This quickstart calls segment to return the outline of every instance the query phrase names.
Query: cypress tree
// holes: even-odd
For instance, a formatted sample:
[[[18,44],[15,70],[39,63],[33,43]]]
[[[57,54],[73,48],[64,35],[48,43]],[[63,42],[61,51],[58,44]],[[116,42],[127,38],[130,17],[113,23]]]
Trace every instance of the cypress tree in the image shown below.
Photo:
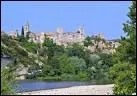
[[[21,36],[24,36],[24,29],[22,25]]]

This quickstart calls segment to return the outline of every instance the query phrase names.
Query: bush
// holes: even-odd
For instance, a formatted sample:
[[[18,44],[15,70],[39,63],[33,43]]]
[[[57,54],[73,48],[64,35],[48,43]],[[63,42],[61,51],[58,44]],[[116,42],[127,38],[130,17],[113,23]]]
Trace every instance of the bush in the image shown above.
[[[88,73],[86,72],[79,72],[77,76],[78,80],[89,80],[88,75]]]
[[[14,77],[12,73],[10,73],[8,69],[2,69],[1,72],[1,95],[10,95],[15,94],[15,92],[12,86],[15,82]]]
[[[85,60],[81,58],[79,58],[76,56],[71,56],[73,57],[69,57],[69,63],[72,64],[76,72],[74,73],[78,73],[80,71],[84,71],[86,68],[87,67],[86,64]]]
[[[59,76],[47,76],[45,77],[40,77],[36,78],[39,80],[52,81],[60,81],[61,79],[61,77]]]
[[[136,92],[136,86],[135,88],[136,84],[136,79],[135,81],[136,77],[135,79],[136,76],[135,65],[130,64],[126,63],[120,63],[116,64],[112,67],[110,72],[111,78],[113,78],[115,83],[114,90],[113,88],[114,94],[119,95],[132,95],[132,93]]]
[[[76,75],[64,73],[64,74],[61,75],[61,80],[65,81],[69,81],[71,80],[74,81],[72,80],[77,80],[77,76]]]

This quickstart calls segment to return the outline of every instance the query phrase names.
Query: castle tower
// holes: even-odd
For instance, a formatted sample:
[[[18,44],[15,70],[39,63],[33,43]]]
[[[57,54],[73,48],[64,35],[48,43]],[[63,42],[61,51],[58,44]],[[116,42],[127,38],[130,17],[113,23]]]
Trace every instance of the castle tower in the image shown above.
[[[63,33],[64,32],[63,29],[64,28],[58,27],[57,29],[57,33]]]
[[[25,26],[24,24],[23,30],[24,28],[24,37],[26,37],[28,32],[30,32],[29,25],[28,21]]]
[[[78,30],[77,31],[77,38],[79,42],[83,41],[85,38],[85,34],[83,26],[80,26]]]
[[[104,34],[100,32],[98,35],[100,38],[104,38]]]
[[[62,38],[64,32],[63,29],[64,28],[58,27],[56,31],[58,34],[57,38],[60,39]]]
[[[80,26],[78,30],[78,32],[82,35],[84,35],[85,31],[84,33],[84,29],[83,26]]]

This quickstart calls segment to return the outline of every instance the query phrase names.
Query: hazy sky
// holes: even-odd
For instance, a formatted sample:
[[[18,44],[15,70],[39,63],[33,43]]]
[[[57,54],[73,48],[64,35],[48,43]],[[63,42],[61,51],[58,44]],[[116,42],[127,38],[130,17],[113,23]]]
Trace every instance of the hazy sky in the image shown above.
[[[81,25],[84,26],[85,31],[86,35],[90,35],[101,32],[103,33],[106,39],[114,39],[119,38],[124,35],[124,33],[122,29],[123,27],[123,23],[125,23],[128,19],[127,14],[129,11],[129,7],[131,3],[130,1],[11,1],[3,1],[2,4],[1,8],[2,13],[1,14],[1,18],[2,30],[7,31],[5,32],[13,31],[17,29],[21,32],[21,28],[28,20],[32,32],[46,32],[50,31],[52,32],[56,31],[57,27],[61,27],[63,28],[65,32],[73,32],[77,30]]]

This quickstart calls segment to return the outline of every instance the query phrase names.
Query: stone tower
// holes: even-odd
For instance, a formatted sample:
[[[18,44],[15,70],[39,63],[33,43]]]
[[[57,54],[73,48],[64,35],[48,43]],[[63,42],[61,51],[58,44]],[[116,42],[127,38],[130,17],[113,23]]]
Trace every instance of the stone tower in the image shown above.
[[[63,34],[64,33],[63,28],[59,27],[57,29],[57,38],[60,39],[62,38]]]
[[[30,32],[29,25],[28,21],[25,26],[24,24],[23,30],[24,28],[24,37],[26,37],[28,32]]]
[[[104,34],[102,33],[100,33],[98,34],[100,38],[104,38]]]
[[[79,33],[78,37],[80,42],[84,40],[85,38],[85,34],[83,26],[80,26],[78,30],[77,31],[78,35]]]
[[[63,29],[64,28],[58,27],[57,29],[57,33],[63,33],[64,32]]]
[[[78,30],[78,32],[82,35],[84,35],[84,30],[83,26],[80,26]]]

